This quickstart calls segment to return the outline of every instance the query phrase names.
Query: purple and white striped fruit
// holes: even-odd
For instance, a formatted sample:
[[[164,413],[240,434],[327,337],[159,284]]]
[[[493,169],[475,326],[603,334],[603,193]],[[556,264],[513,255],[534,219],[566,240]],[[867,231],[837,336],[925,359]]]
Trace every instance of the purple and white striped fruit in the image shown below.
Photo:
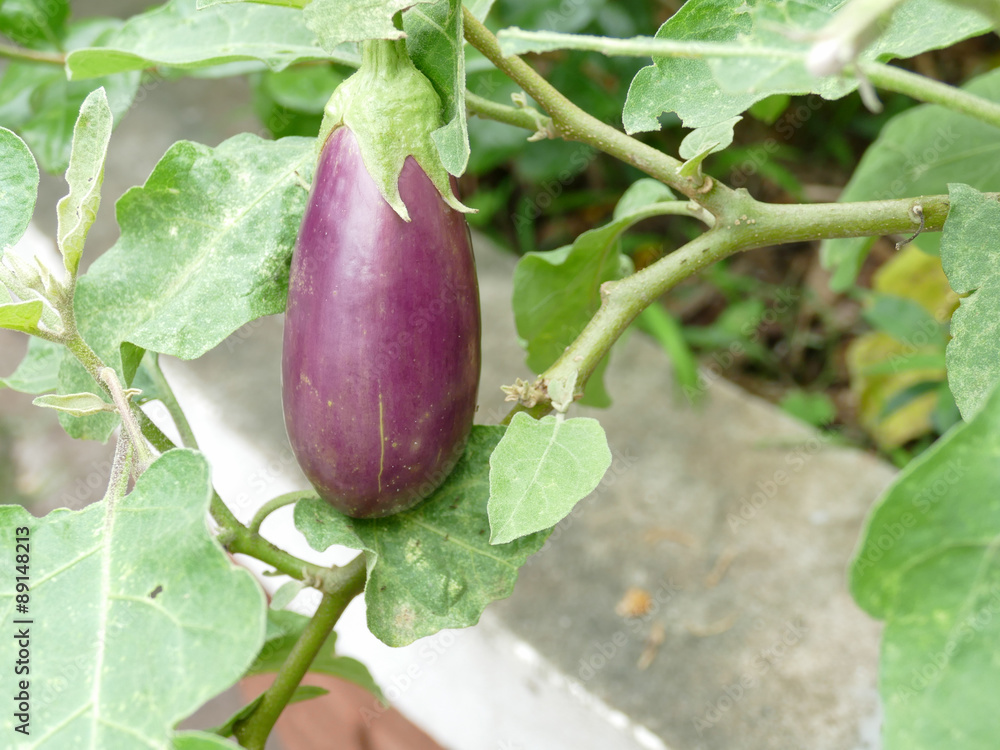
[[[390,205],[366,165],[359,142],[349,126],[335,127],[323,147],[292,261],[283,346],[283,407],[288,435],[299,464],[321,497],[346,515],[363,518],[384,516],[410,507],[431,493],[446,477],[462,453],[474,416],[480,367],[480,320],[477,281],[468,228],[463,215],[445,202],[440,191],[413,157],[405,159],[398,177],[398,195],[408,211],[408,222]]]

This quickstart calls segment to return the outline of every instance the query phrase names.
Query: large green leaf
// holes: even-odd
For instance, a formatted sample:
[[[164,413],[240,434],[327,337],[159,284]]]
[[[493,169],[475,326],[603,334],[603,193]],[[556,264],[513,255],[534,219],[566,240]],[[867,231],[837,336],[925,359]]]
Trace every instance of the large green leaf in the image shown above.
[[[663,213],[657,203],[673,199],[669,189],[655,180],[644,178],[631,186],[622,197],[610,223],[579,235],[572,244],[552,251],[526,253],[517,264],[514,275],[513,307],[518,333],[527,351],[527,364],[535,373],[541,373],[553,363],[577,336],[600,306],[600,285],[606,281],[619,278],[631,270],[629,260],[622,255],[619,240],[621,233],[640,220]],[[601,379],[603,368],[592,376],[587,385],[586,402],[595,406],[607,406],[610,402]]]
[[[414,0],[311,0],[302,13],[308,28],[314,32],[321,46],[328,51],[332,52],[345,42],[358,42],[373,39],[402,39],[405,33],[393,24],[393,15],[414,4]],[[416,0],[416,2],[425,3],[433,0]]]
[[[181,68],[202,68],[236,61],[259,60],[273,70],[280,70],[294,63],[319,59],[354,60],[353,55],[326,52],[318,45],[314,33],[307,28],[301,12],[292,8],[247,3],[219,4],[197,11],[195,0],[172,0],[164,5],[133,17],[116,32],[93,47],[72,51],[67,58],[67,69],[74,80],[127,71],[136,71],[159,65]]]
[[[542,546],[549,532],[536,533],[505,545],[490,545],[487,506],[489,495],[489,457],[505,430],[498,426],[474,426],[463,458],[440,488],[413,509],[386,518],[366,520],[352,519],[337,512],[321,500],[302,500],[295,506],[295,523],[313,548],[323,551],[334,543],[365,551],[368,571],[365,593],[369,630],[390,646],[402,646],[445,628],[467,627],[476,623],[489,602],[510,596],[522,563]]]
[[[538,421],[524,413],[518,413],[513,418],[506,432],[490,458],[490,496],[488,506],[492,544],[503,544],[532,533],[551,528],[568,514],[576,504],[597,487],[611,463],[612,457],[603,428],[597,420],[589,418],[564,419],[562,415],[545,417]]]
[[[466,121],[464,44],[462,26],[462,4],[460,0],[436,0],[413,6],[403,16],[403,25],[407,35],[407,50],[416,67],[431,81],[442,100],[442,113],[445,124],[431,135],[445,167],[452,175],[461,175],[467,166],[470,150]]]
[[[26,333],[33,333],[38,329],[38,325],[43,309],[43,301],[35,300],[0,304],[0,327]]]
[[[32,47],[42,46],[59,49],[66,31],[66,24],[69,14],[69,0],[3,0],[0,4],[0,33],[21,45]]]
[[[121,235],[117,243],[96,261],[78,283],[75,303],[80,331],[106,365],[116,368],[129,383],[144,348],[185,359],[197,358],[248,321],[284,310],[289,264],[315,161],[314,139],[291,137],[272,142],[242,133],[213,148],[189,142],[177,142],[167,151],[143,186],[130,189],[116,204]],[[113,414],[62,421],[71,436],[105,440],[116,423]],[[101,391],[76,360],[65,359],[60,372],[60,392]]]
[[[999,190],[1000,183],[1000,131],[988,124],[937,105],[922,105],[896,116],[884,126],[878,138],[868,149],[840,198],[842,202],[901,198],[946,192],[948,183],[959,179],[978,190]],[[820,249],[824,265],[835,272],[830,285],[840,291],[852,285],[874,239],[869,237],[827,240]],[[963,87],[966,91],[1000,103],[1000,70],[995,70],[972,80]],[[923,233],[914,242],[926,252],[937,253],[940,241],[939,233]]]
[[[269,608],[268,613],[267,630],[264,644],[257,658],[247,671],[247,676],[278,672],[311,619],[297,613]],[[326,674],[352,682],[366,689],[381,701],[387,703],[380,689],[366,667],[359,660],[335,654],[336,632],[332,631],[309,668],[309,672]]]
[[[140,72],[103,77],[82,82],[68,81],[62,68],[45,63],[11,62],[6,68],[0,81],[0,121],[20,133],[45,171],[55,173],[65,171],[69,160],[74,126],[84,100],[94,90],[102,86],[106,91],[109,105],[117,123],[131,105],[139,84]],[[122,24],[117,19],[95,18],[72,24],[63,46],[68,50],[101,43]]]
[[[951,326],[952,339],[947,347],[947,367],[949,384],[963,418],[969,420],[980,408],[1000,380],[1000,256],[997,252],[997,239],[1000,235],[1000,206],[997,201],[964,184],[950,184],[949,188],[950,206],[941,241],[941,257],[943,268],[954,291],[963,296],[959,309],[952,315]]]
[[[58,386],[58,372],[66,350],[63,345],[35,337],[31,337],[26,354],[15,371],[6,378],[0,378],[0,384],[16,391],[32,394],[38,394],[55,390]]]
[[[100,203],[105,159],[112,129],[113,116],[109,106],[105,90],[100,88],[90,94],[82,104],[79,116],[75,125],[69,164],[66,174],[69,192],[57,205],[58,228],[57,233],[57,244],[63,256],[65,267],[70,275],[76,275],[87,234],[95,219]]]
[[[39,179],[39,171],[32,154],[23,140],[10,130],[0,127],[0,252],[18,242],[26,230],[32,216],[37,196],[37,190]]]
[[[58,510],[38,519],[19,506],[0,506],[0,539],[11,555],[0,588],[0,609],[13,634],[20,627],[30,631],[31,674],[22,678],[31,682],[31,736],[14,735],[15,716],[8,710],[0,720],[0,730],[10,743],[17,736],[19,750],[35,748],[73,748],[77,750],[126,750],[167,747],[175,724],[211,698],[237,682],[264,642],[266,604],[261,590],[249,573],[234,566],[207,530],[206,518],[211,492],[208,462],[196,451],[178,450],[165,453],[140,477],[131,493],[118,501],[102,501],[77,512]],[[26,572],[31,584],[26,611],[17,610],[14,557],[18,537],[27,539],[29,561]],[[3,676],[4,694],[16,695],[13,669]],[[17,619],[31,619],[30,624],[10,624]]]
[[[705,59],[654,57],[654,64],[642,69],[633,79],[622,118],[627,132],[632,133],[659,129],[659,116],[666,111],[676,112],[687,127],[709,126],[742,113],[755,103],[775,94],[803,94],[813,92],[831,100],[845,95],[858,86],[855,80],[839,77],[816,78],[805,69],[805,56],[811,44],[809,37],[826,25],[844,0],[811,0],[807,2],[773,2],[765,0],[690,0],[659,28],[655,38],[676,40],[722,42],[747,51],[746,56]],[[901,5],[880,38],[860,56],[864,60],[884,60],[912,56],[927,50],[945,47],[970,36],[985,32],[990,27],[980,15],[939,0],[911,0]]]
[[[851,587],[855,600],[874,617],[886,620],[882,646],[880,688],[885,713],[883,736],[885,750],[939,750],[948,746],[965,750],[992,750],[996,747],[997,685],[1000,677],[997,644],[1000,640],[1000,568],[997,541],[1000,537],[1000,392],[996,390],[970,422],[959,425],[907,466],[873,508],[851,566]]]

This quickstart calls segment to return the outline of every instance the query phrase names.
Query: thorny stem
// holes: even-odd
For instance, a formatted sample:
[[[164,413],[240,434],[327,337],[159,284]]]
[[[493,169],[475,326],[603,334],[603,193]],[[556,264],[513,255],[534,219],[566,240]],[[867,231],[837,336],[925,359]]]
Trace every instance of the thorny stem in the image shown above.
[[[336,591],[325,593],[315,613],[292,649],[277,675],[275,681],[265,693],[259,705],[249,717],[236,725],[234,734],[243,746],[249,750],[263,750],[270,732],[338,620],[352,599],[363,591],[366,577],[365,557],[363,553],[339,570],[340,580]]]

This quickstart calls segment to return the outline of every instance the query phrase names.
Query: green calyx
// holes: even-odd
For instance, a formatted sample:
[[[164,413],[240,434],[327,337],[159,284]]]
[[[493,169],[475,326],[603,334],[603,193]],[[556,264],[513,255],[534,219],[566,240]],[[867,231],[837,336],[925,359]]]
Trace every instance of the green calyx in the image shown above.
[[[334,129],[343,125],[350,128],[357,140],[364,163],[386,201],[406,221],[411,220],[399,193],[398,180],[407,156],[412,156],[432,181],[446,203],[456,210],[466,213],[474,211],[461,203],[452,191],[449,175],[442,163],[431,134],[441,126],[441,101],[429,80],[415,68],[408,56],[404,40],[372,40],[364,43],[361,68],[337,88],[326,107],[318,143],[323,144]]]

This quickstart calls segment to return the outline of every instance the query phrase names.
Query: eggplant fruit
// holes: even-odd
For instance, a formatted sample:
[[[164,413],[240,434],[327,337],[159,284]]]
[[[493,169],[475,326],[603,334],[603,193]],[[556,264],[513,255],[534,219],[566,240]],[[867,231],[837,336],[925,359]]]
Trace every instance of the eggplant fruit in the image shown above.
[[[412,220],[404,221],[383,197],[364,164],[357,140],[349,127],[340,126],[329,135],[322,150],[292,260],[284,331],[282,386],[286,427],[295,456],[319,495],[339,511],[356,518],[382,517],[411,507],[438,487],[461,456],[473,422],[480,371],[480,316],[477,280],[468,226],[462,214],[447,205],[433,183],[412,157],[405,160],[397,185]]]

